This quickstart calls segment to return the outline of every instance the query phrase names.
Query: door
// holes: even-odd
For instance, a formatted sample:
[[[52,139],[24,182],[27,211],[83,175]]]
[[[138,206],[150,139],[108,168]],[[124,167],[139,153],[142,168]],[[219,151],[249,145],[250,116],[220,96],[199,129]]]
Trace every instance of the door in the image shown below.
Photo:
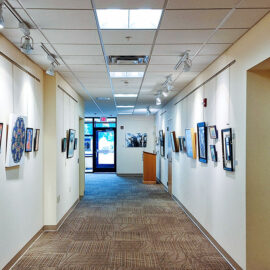
[[[93,158],[94,172],[116,172],[116,129],[114,128],[94,128],[94,153]]]
[[[171,142],[170,133],[172,130],[172,120],[170,120],[168,121],[167,134],[166,138],[167,140],[167,152],[168,170],[168,184],[167,182],[168,187],[168,191],[172,196],[172,149]]]

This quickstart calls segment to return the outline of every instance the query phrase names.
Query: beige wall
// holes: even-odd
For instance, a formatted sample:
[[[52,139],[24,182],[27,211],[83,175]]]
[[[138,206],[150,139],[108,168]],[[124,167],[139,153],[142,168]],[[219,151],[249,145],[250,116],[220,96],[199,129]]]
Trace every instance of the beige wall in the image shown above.
[[[229,116],[230,126],[234,129],[235,137],[235,159],[237,163],[235,174],[229,174],[224,171],[222,179],[218,177],[211,185],[206,181],[201,181],[199,172],[194,176],[196,181],[192,184],[188,181],[182,180],[181,185],[186,188],[189,186],[188,191],[191,196],[187,196],[177,191],[177,186],[173,186],[173,193],[217,241],[242,268],[246,270],[246,171],[246,108],[247,71],[251,68],[269,57],[270,39],[270,35],[267,34],[270,23],[270,14],[265,17],[237,42],[204,71],[159,112],[156,119],[157,130],[166,126],[166,122],[171,118],[175,118],[176,112],[180,113],[177,121],[181,121],[180,105],[174,107],[174,103],[179,100],[208,79],[235,59],[236,63],[231,67],[230,72],[229,85],[230,93]],[[207,165],[204,169],[202,165],[197,163],[182,169],[188,174],[197,167],[205,171],[204,177],[214,178],[217,170]],[[192,191],[199,189],[202,194],[206,194],[213,198],[222,192],[223,195],[214,200],[208,199],[199,205],[197,197],[192,196]],[[196,99],[187,106],[193,106],[195,115],[197,113],[195,105]],[[172,165],[175,166],[174,171],[180,170],[180,165],[176,162]],[[178,181],[176,174],[172,176],[174,182]],[[175,124],[174,128],[177,129],[179,122]],[[162,116],[160,116],[163,111],[168,111]],[[220,193],[215,193],[218,187]],[[201,95],[199,90],[197,95]],[[214,203],[218,200],[218,204]]]
[[[261,270],[268,269],[270,265],[270,181],[270,154],[269,156],[270,142],[269,138],[270,130],[270,126],[269,122],[270,114],[270,70],[268,71],[253,71],[248,72],[247,85],[247,147],[247,195],[246,199],[247,203],[247,269],[251,269]]]

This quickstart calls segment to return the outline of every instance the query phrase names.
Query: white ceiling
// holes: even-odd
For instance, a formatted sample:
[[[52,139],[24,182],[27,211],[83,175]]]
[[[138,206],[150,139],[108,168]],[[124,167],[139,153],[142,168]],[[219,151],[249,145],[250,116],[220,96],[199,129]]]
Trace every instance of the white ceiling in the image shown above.
[[[42,41],[52,53],[57,54],[60,65],[57,70],[86,100],[86,114],[91,115],[103,113],[108,116],[117,114],[112,93],[134,93],[139,94],[138,98],[115,98],[117,105],[136,105],[134,113],[146,113],[146,107],[150,105],[153,111],[157,110],[159,107],[155,105],[155,95],[168,75],[172,74],[173,80],[177,78],[173,92],[163,103],[165,103],[180,91],[221,54],[263,17],[270,9],[270,0],[243,0],[240,5],[202,49],[202,45],[206,42],[226,15],[236,6],[239,0],[167,0],[159,30],[100,30],[106,55],[150,55],[150,61],[148,66],[109,66],[109,71],[146,71],[145,78],[125,79],[112,79],[112,91],[95,19],[93,7],[90,0],[20,0],[27,13],[22,9],[17,0],[8,1],[31,27],[31,35],[34,40],[35,52],[29,57],[44,69],[48,67],[49,63],[44,52],[39,46]],[[95,0],[96,8],[144,8],[163,9],[166,0]],[[18,27],[17,21],[6,8],[4,14],[6,28],[0,32],[19,48],[22,34]],[[190,49],[191,58],[195,56],[191,70],[178,76],[180,72],[175,72],[174,67],[182,53]],[[98,101],[96,97],[111,97],[110,101]],[[118,109],[118,112],[132,112],[132,109]],[[46,38],[36,28],[33,22],[41,29]],[[90,96],[94,99],[98,107],[91,101]]]

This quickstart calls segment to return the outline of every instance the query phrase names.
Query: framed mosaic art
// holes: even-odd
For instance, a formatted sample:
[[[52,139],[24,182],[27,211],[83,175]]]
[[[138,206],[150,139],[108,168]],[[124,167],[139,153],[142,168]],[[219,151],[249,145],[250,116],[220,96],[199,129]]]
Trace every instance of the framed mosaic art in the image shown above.
[[[36,129],[34,141],[34,150],[36,153],[39,149],[39,143],[40,133],[40,129]]]
[[[230,128],[226,128],[228,129],[223,129],[221,130],[222,142],[222,148],[223,162],[223,166],[224,170],[229,171],[234,171],[233,156],[232,136],[232,129]]]
[[[3,127],[4,127],[3,123],[0,123],[0,154],[1,152],[1,145],[3,134]]]
[[[7,142],[6,162],[5,166],[8,167],[12,167],[21,165],[24,161],[24,155],[26,139],[26,133],[27,117],[18,115],[16,114],[11,114],[9,118],[9,124]]]
[[[207,152],[208,154],[207,147],[207,128],[205,122],[202,122],[197,124],[198,143],[198,153],[199,161],[203,163],[207,163],[208,159],[207,158]]]
[[[67,149],[67,158],[72,158],[74,155],[74,149],[75,139],[75,135],[76,131],[72,129],[69,129],[68,134]]]
[[[25,152],[32,152],[33,138],[33,128],[27,128],[26,131],[26,141],[25,148]]]
[[[197,155],[196,148],[196,133],[195,133],[193,128],[190,128],[185,130],[185,136],[186,146],[187,156],[191,158],[196,159]]]

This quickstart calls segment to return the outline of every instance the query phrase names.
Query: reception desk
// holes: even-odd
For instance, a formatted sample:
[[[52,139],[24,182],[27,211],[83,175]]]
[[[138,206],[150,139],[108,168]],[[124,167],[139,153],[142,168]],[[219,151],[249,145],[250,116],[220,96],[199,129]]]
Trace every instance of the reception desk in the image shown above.
[[[151,153],[147,152],[143,152],[143,183],[146,184],[156,184],[156,154]]]

